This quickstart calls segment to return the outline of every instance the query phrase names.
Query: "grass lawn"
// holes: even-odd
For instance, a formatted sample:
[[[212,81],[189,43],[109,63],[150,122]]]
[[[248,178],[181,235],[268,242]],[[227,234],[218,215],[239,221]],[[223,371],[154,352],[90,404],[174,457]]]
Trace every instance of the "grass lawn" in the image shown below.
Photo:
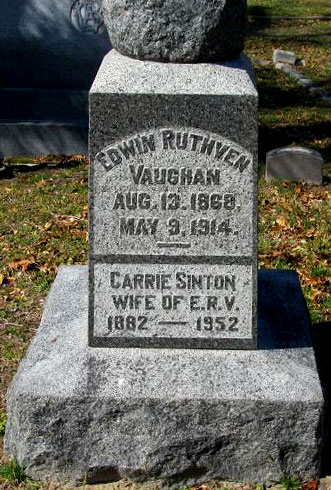
[[[260,159],[259,202],[259,267],[290,268],[298,271],[305,296],[314,322],[330,319],[331,303],[330,291],[331,187],[331,108],[319,98],[310,94],[281,72],[269,65],[255,67],[260,97],[259,151]],[[5,407],[6,390],[39,324],[44,300],[60,264],[83,264],[87,262],[87,183],[88,161],[83,157],[75,157],[68,160],[74,166],[64,169],[46,169],[30,172],[16,172],[12,178],[0,180],[0,387],[0,439],[3,434],[6,420]],[[331,22],[301,21],[272,21],[263,20],[251,22],[245,51],[255,59],[271,59],[273,48],[292,49],[308,63],[303,71],[331,88]],[[303,145],[320,151],[325,159],[325,181],[322,186],[284,183],[267,184],[262,177],[266,151],[285,145]],[[331,15],[331,0],[299,0],[292,2],[281,0],[249,0],[250,15]],[[19,487],[28,490],[59,487],[28,482],[22,483],[8,482],[8,476],[0,476],[0,488],[10,490]],[[0,464],[6,460],[0,452]],[[38,158],[37,163],[50,158]]]
[[[300,19],[292,20],[269,18],[259,18],[259,16],[286,15],[297,16],[326,15],[331,17],[331,2],[327,0],[298,0],[294,1],[276,0],[248,0],[249,8],[249,14],[253,16],[249,23],[249,33],[246,44],[246,52],[254,59],[272,60],[273,49],[280,49],[294,51],[298,57],[305,60],[305,67],[298,68],[306,76],[322,87],[327,93],[331,93],[331,19],[327,21],[321,21]]]
[[[250,15],[288,16],[331,16],[331,5],[329,0],[297,0],[293,1],[285,0],[248,0],[249,10]]]
[[[325,161],[324,173],[326,183],[321,187],[279,183],[271,185],[260,179],[259,224],[259,260],[260,266],[287,268],[295,268],[299,273],[313,321],[330,318],[331,302],[330,294],[331,264],[330,257],[331,235],[330,187],[331,177],[331,108],[317,96],[312,95],[283,73],[274,69],[273,64],[265,66],[256,65],[256,74],[259,91],[260,118],[259,135],[259,156],[261,163],[261,176],[263,171],[263,162],[266,152],[276,147],[291,145],[305,146],[320,151]],[[331,93],[331,21],[291,20],[280,20],[254,17],[250,20],[245,52],[253,59],[271,60],[273,51],[277,48],[293,51],[306,62],[306,67],[300,68],[304,74],[320,84],[327,92]],[[248,0],[250,16],[296,16],[331,15],[331,3],[327,0],[301,0],[294,2],[282,0]],[[314,224],[318,222],[321,227],[318,231]],[[319,257],[316,264],[316,252]]]

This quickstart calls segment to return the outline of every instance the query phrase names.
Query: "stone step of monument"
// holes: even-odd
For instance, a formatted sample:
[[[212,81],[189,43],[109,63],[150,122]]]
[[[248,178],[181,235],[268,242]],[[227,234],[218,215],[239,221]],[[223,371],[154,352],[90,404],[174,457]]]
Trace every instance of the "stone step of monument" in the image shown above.
[[[309,336],[310,320],[301,292],[297,274],[293,271],[262,270],[259,274],[259,323],[260,349],[251,351],[182,349],[97,349],[87,346],[88,267],[84,266],[61,267],[48,299],[40,328],[11,386],[8,397],[8,420],[5,439],[6,453],[15,456],[31,478],[76,482],[114,481],[124,477],[140,481],[152,479],[167,487],[224,479],[265,483],[280,480],[285,471],[300,475],[305,480],[315,479],[319,472],[324,400]]]

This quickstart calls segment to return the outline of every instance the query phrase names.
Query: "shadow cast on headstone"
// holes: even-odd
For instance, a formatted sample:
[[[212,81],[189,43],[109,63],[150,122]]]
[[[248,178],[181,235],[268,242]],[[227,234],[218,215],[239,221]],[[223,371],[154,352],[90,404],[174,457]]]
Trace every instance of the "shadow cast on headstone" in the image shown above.
[[[90,34],[75,27],[70,18],[70,6],[74,7],[76,0],[67,0],[59,2],[53,2],[49,0],[12,0],[7,2],[0,20],[0,44],[2,51],[4,70],[3,68],[0,85],[4,87],[29,87],[49,89],[89,89],[103,57],[111,48],[109,38],[105,28],[101,25],[102,31]]]
[[[297,272],[290,270],[260,269],[258,272],[258,349],[284,349],[308,347],[312,347],[311,334],[311,325],[310,318],[306,303],[302,293]]]
[[[245,34],[247,31],[247,17],[246,13],[247,9],[243,2],[238,2],[237,7],[234,7],[233,2],[225,2],[224,8],[222,10],[221,22],[216,22],[215,27],[204,33],[204,39],[200,49],[200,60],[209,60],[213,59],[216,63],[220,61],[218,51],[218,49],[214,49],[214,53],[212,50],[212,46],[217,47],[221,38],[222,52],[225,54],[221,62],[230,58],[234,59],[240,56],[244,46]],[[236,31],[234,34],[233,29],[234,25],[236,25]]]
[[[331,387],[330,364],[331,338],[331,322],[327,322],[311,325],[309,312],[300,286],[298,274],[293,270],[260,269],[258,275],[258,349],[286,349],[312,347],[314,348],[316,362],[325,401],[324,437],[322,448],[321,475],[326,476],[331,474],[331,440],[330,436],[331,430],[331,418],[330,401]]]
[[[87,141],[88,127],[84,124],[78,124],[74,125],[66,121],[59,123],[55,122],[53,123],[38,123],[31,122],[20,124],[5,124],[1,125],[1,131],[2,145],[0,149],[0,157],[11,155],[28,156],[36,156],[46,154],[52,154],[56,155],[61,154],[65,155],[76,154],[87,154]]]
[[[331,336],[331,322],[321,322],[312,326],[312,337],[316,361],[324,396],[326,405],[324,426],[325,428],[324,440],[322,456],[321,473],[324,477],[331,474],[331,436],[331,410],[330,403],[331,387],[330,364]]]

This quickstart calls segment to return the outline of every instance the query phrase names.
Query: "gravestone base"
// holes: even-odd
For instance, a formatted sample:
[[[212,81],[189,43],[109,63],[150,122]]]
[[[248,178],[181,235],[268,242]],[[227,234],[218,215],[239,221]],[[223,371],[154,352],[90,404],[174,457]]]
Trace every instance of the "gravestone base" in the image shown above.
[[[50,293],[39,330],[9,390],[8,407],[9,416],[5,439],[7,454],[16,457],[32,478],[62,481],[111,481],[126,477],[138,480],[156,480],[165,485],[188,484],[217,479],[266,482],[278,481],[286,472],[308,480],[318,476],[324,403],[313,350],[309,345],[309,318],[295,273],[291,271],[259,271],[259,333],[260,351],[120,348],[106,349],[89,347],[87,343],[88,271],[86,266],[68,266],[61,269]],[[273,334],[279,341],[272,343]]]

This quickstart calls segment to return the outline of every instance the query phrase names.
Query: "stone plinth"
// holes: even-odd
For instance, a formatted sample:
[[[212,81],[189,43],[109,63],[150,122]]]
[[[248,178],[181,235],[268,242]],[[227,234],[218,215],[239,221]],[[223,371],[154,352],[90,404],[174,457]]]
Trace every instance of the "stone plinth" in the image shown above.
[[[213,479],[244,480],[266,482],[279,480],[283,474],[294,474],[309,480],[318,475],[324,403],[312,348],[309,339],[309,319],[295,273],[288,271],[260,271],[260,305],[259,334],[260,350],[250,351],[147,349],[96,349],[87,346],[88,270],[84,265],[60,269],[48,299],[40,328],[11,386],[8,401],[8,422],[5,439],[6,453],[17,458],[30,477],[64,481],[107,481],[127,477],[139,480],[155,479],[166,485],[194,483]],[[286,299],[290,294],[295,308]]]
[[[90,200],[90,299],[89,342],[91,346],[124,347],[220,348],[250,349],[256,347],[256,182],[257,96],[251,64],[245,56],[226,63],[172,64],[134,60],[113,51],[104,59],[90,92],[90,155],[91,159]]]

